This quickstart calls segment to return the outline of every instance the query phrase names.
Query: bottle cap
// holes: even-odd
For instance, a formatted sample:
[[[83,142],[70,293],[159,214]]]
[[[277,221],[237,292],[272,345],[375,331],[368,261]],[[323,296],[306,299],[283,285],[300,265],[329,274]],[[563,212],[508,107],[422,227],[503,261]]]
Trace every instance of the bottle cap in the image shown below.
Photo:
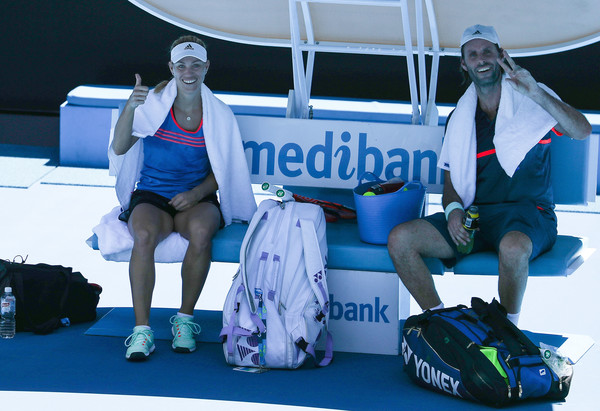
[[[5,287],[5,290],[4,291],[8,293],[12,293],[12,287]]]

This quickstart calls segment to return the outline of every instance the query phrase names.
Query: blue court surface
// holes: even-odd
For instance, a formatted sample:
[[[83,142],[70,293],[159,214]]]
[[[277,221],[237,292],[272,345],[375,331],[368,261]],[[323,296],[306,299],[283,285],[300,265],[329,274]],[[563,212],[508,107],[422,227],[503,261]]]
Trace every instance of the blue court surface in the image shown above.
[[[147,362],[131,364],[125,360],[124,340],[133,326],[127,264],[106,261],[85,243],[99,219],[116,205],[116,197],[106,170],[57,167],[51,156],[26,157],[5,147],[0,154],[1,183],[0,192],[0,258],[11,259],[18,255],[27,256],[27,263],[43,263],[68,265],[103,287],[97,321],[59,329],[46,337],[19,332],[13,340],[0,340],[0,408],[25,410],[84,409],[88,410],[127,409],[253,409],[290,408],[373,410],[455,410],[485,409],[480,405],[444,396],[415,386],[403,372],[401,356],[337,353],[330,367],[316,370],[310,363],[297,370],[272,370],[259,374],[236,371],[225,363],[222,348],[216,337],[220,324],[220,310],[238,265],[214,262],[204,291],[197,305],[197,319],[204,329],[197,351],[191,354],[175,354],[170,348],[168,318],[178,309],[180,289],[179,264],[161,264],[157,266],[157,278],[153,303],[152,324],[157,333],[157,349]],[[563,278],[530,278],[519,325],[522,329],[538,332],[530,335],[550,342],[563,341],[570,335],[585,336],[574,340],[591,342],[600,340],[598,293],[600,282],[598,272],[600,253],[595,252],[573,275]],[[575,366],[571,391],[565,403],[527,402],[514,407],[520,409],[551,410],[596,410],[599,385],[600,347],[596,344],[581,353]],[[446,306],[469,302],[475,295],[487,300],[496,297],[496,278],[487,276],[458,276],[448,274],[434,278]],[[587,236],[591,248],[600,248],[600,215],[597,204],[584,207],[558,207],[559,233]],[[419,313],[418,307],[412,300],[410,313]],[[431,213],[440,207],[432,198]]]

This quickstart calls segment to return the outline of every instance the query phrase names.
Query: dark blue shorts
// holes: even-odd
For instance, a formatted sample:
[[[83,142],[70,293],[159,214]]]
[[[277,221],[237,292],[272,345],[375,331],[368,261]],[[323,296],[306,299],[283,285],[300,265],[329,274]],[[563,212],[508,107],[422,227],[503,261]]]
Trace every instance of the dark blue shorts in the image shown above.
[[[131,213],[136,206],[143,203],[148,203],[168,213],[172,218],[179,212],[169,204],[170,199],[150,191],[142,190],[135,190],[132,194],[130,201],[129,208],[121,213],[118,218],[122,221],[127,222],[129,220]],[[213,193],[200,200],[200,202],[207,202],[213,204],[218,208],[220,215],[220,228],[224,227],[224,221],[216,193]]]
[[[557,233],[557,219],[553,209],[539,209],[534,203],[504,203],[500,204],[479,205],[480,219],[479,223],[480,229],[475,234],[475,239],[472,253],[489,250],[498,252],[500,241],[509,231],[517,231],[525,234],[531,239],[533,248],[530,261],[551,248],[555,244]],[[449,234],[444,212],[440,212],[423,218],[432,224],[442,235],[454,251],[454,258],[441,260],[448,268],[453,266],[466,254],[459,253]]]

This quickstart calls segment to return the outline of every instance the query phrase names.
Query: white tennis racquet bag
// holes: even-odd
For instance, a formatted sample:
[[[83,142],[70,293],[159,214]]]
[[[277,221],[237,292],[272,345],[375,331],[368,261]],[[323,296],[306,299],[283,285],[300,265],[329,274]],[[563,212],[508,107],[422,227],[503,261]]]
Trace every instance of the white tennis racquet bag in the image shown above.
[[[240,265],[227,296],[223,310],[223,327],[221,334],[226,362],[232,365],[271,368],[297,368],[302,365],[308,355],[315,357],[315,345],[323,333],[327,335],[325,357],[318,365],[327,366],[332,358],[332,339],[327,329],[329,317],[329,296],[326,279],[327,244],[326,239],[326,224],[323,211],[318,205],[292,202],[281,202],[269,199],[262,201],[251,221],[240,250]]]

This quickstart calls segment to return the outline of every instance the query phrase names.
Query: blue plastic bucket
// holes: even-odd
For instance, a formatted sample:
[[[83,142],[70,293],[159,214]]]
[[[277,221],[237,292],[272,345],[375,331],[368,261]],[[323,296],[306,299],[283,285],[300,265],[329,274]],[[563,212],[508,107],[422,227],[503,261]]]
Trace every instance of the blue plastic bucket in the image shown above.
[[[360,183],[353,191],[360,239],[364,242],[374,244],[387,244],[389,232],[398,224],[422,217],[424,211],[426,187],[419,181],[410,182],[396,192],[372,196],[362,196],[372,184],[373,180],[362,184],[363,176]],[[372,174],[368,173],[376,178],[376,182],[383,182]]]

